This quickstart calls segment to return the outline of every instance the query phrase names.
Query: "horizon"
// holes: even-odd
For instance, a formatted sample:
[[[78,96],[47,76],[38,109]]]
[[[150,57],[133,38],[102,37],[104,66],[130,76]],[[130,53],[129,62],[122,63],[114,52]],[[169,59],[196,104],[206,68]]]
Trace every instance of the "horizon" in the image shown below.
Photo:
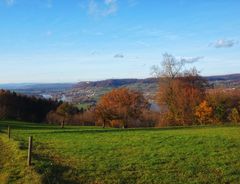
[[[240,15],[240,1],[234,0],[220,0],[210,2],[206,0],[192,2],[191,0],[175,0],[170,2],[166,0],[157,1],[133,0],[74,0],[70,2],[51,0],[35,0],[31,1],[23,0],[0,0],[0,19],[2,26],[0,30],[0,59],[1,63],[0,84],[43,83],[72,83],[113,79],[135,78],[139,79],[150,78],[150,68],[154,65],[160,65],[163,53],[168,52],[178,58],[182,58],[193,63],[189,66],[196,66],[203,76],[210,76],[232,74],[240,74],[240,60],[239,45]]]
[[[155,78],[157,77],[149,76],[151,77],[143,78],[111,78],[96,80],[87,80],[83,81],[69,82],[45,82],[47,83],[41,82],[28,82],[12,83],[0,83],[0,86],[11,85],[49,85],[47,84],[51,85],[56,84],[56,85],[61,84],[75,84],[85,82],[98,82],[110,80],[126,80],[131,79],[135,80],[133,79],[141,80]],[[201,76],[205,78],[208,77],[220,77],[225,76],[240,75],[240,73],[229,73],[231,74],[217,75],[213,75]]]

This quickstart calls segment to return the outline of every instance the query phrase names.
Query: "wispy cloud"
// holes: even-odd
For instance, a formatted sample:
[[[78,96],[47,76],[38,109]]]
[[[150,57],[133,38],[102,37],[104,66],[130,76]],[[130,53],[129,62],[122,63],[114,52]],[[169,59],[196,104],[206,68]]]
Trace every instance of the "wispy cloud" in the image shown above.
[[[104,13],[103,11],[103,15],[105,16],[113,14],[116,12],[117,12],[118,8],[117,4],[117,0],[105,0],[105,3],[107,7],[105,11]]]
[[[101,16],[106,16],[111,15],[117,12],[118,9],[117,0],[103,0],[102,2],[98,2],[95,0],[89,0],[88,3],[88,14],[92,16],[98,17]]]
[[[97,2],[94,0],[90,0],[88,4],[88,12],[90,15],[94,15],[98,14],[98,10],[99,12],[98,8],[99,10]]]
[[[53,4],[53,0],[47,0],[46,6],[48,7],[46,8],[52,8]]]
[[[205,57],[202,56],[198,56],[200,57],[182,57],[179,59],[185,63],[194,63],[199,61],[203,59]]]
[[[115,57],[114,58],[120,59],[124,58],[124,55],[122,54],[117,54],[113,56]]]
[[[93,51],[89,54],[92,56],[94,56],[98,54],[96,51]]]
[[[5,4],[9,6],[12,6],[15,2],[15,0],[4,0]]]
[[[238,42],[237,40],[232,40],[220,39],[216,41],[210,44],[210,45],[215,47],[216,48],[229,48],[234,46],[239,43]]]
[[[135,6],[140,2],[137,0],[129,0],[127,1],[129,6],[131,7]]]

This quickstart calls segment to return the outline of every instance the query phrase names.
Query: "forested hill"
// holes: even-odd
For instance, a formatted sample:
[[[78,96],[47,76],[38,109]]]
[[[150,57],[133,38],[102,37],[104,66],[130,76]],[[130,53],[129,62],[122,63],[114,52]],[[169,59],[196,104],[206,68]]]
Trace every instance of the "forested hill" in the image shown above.
[[[82,89],[87,88],[102,87],[106,88],[110,87],[113,88],[130,85],[139,84],[152,84],[157,83],[158,80],[155,78],[149,78],[145,79],[111,79],[99,81],[89,82],[80,82],[75,85],[74,88],[80,88]],[[240,83],[240,74],[230,74],[232,75],[227,75],[209,76],[204,77],[211,83],[218,84],[222,83],[222,84],[234,82],[238,82],[239,85]]]
[[[146,79],[111,79],[99,81],[89,82],[81,82],[75,85],[74,88],[81,88],[98,87],[102,87],[109,88],[107,87],[115,88],[128,85],[137,84],[150,84],[157,83],[157,79],[155,78],[148,78]]]

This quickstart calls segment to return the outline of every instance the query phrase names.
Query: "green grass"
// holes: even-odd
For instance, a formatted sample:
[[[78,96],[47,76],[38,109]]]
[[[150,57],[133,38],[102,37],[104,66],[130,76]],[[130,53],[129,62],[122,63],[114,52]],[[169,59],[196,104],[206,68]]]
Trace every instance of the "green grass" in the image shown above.
[[[45,125],[41,125],[19,122],[0,122],[0,129],[4,132],[8,123],[11,126],[13,139],[20,145],[21,152],[26,153],[28,136],[32,135],[34,138],[34,152],[33,167],[38,174],[42,176],[42,183],[140,183],[233,183],[240,184],[240,127],[236,126],[220,127],[202,127],[180,128],[150,129],[131,129],[127,130],[113,129],[103,129],[95,127],[73,127],[69,126],[64,129],[55,126]],[[0,137],[7,137],[2,133]]]
[[[87,109],[91,106],[91,103],[79,103],[75,105],[79,110],[82,109],[86,110]]]
[[[26,183],[37,184],[41,182],[41,176],[38,174],[36,172],[32,167],[26,167],[26,155],[23,151],[19,150],[19,144],[10,140],[5,136],[1,135],[0,138],[0,182],[1,184],[14,183]]]

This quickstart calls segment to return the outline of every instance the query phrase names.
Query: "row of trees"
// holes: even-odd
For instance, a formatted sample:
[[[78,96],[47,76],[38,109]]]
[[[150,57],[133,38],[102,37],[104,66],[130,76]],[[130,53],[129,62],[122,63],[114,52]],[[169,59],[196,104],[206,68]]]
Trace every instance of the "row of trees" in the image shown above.
[[[92,126],[96,125],[96,115],[94,107],[87,110],[80,109],[80,110],[72,104],[64,102],[65,103],[60,104],[56,110],[54,110],[50,111],[47,115],[46,121],[51,124],[60,124],[63,128],[65,124],[88,126]]]
[[[45,121],[47,115],[50,111],[55,109],[59,106],[60,102],[55,101],[36,98],[18,94],[17,93],[3,90],[0,90],[0,119],[8,119],[25,121],[40,122]]]
[[[50,112],[47,116],[47,121],[50,123],[56,123],[60,124],[65,123],[71,124],[86,125],[93,125],[102,126],[104,129],[106,126],[123,128],[134,127],[144,127],[154,126],[154,122],[153,117],[157,118],[153,111],[152,113],[149,109],[150,105],[141,93],[124,88],[118,88],[120,89],[115,89],[108,93],[103,96],[95,107],[90,108],[84,111],[80,111],[75,107],[68,103],[64,103],[59,106],[56,110]]]

